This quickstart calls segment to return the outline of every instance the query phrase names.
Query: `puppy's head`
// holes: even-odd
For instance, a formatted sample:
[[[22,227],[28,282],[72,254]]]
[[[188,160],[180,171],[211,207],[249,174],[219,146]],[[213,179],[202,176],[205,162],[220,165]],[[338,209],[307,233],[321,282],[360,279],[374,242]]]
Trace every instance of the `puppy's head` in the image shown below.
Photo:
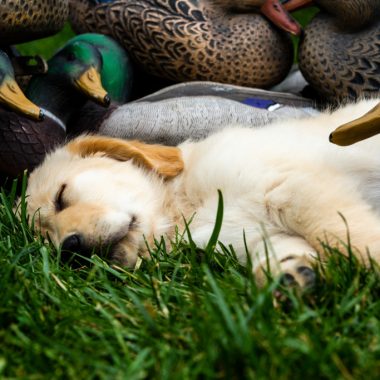
[[[63,147],[48,155],[44,162],[30,176],[26,193],[28,215],[44,236],[48,236],[57,247],[61,246],[63,250],[85,254],[94,250],[106,251],[111,259],[125,265],[134,265],[138,254],[145,246],[145,237],[163,233],[167,223],[162,211],[162,205],[164,201],[164,181],[177,175],[183,170],[183,162],[178,148],[144,144],[136,141],[128,141],[98,136],[85,136],[73,140]]]

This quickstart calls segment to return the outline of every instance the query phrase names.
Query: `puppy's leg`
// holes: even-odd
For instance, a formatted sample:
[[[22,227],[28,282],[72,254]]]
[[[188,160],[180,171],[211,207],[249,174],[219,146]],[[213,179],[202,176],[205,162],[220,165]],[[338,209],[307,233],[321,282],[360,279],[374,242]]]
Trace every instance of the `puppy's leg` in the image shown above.
[[[279,233],[272,236],[268,239],[264,239],[255,249],[255,255],[258,259],[257,261],[253,257],[253,262],[258,262],[254,266],[256,281],[260,287],[264,284],[269,274],[273,277],[280,277],[284,285],[297,285],[303,288],[308,288],[313,286],[315,279],[315,274],[312,265],[313,260],[318,256],[317,252],[302,238],[297,236],[291,236],[283,233]]]
[[[277,186],[268,191],[264,200],[269,217],[275,224],[302,237],[317,251],[322,252],[321,240],[327,242],[330,246],[338,248],[343,253],[347,253],[348,236],[354,254],[365,263],[368,264],[367,250],[375,261],[380,262],[380,219],[371,208],[369,204],[364,201],[356,187],[347,179],[334,173],[330,173],[325,169],[318,174],[302,174],[289,176]]]

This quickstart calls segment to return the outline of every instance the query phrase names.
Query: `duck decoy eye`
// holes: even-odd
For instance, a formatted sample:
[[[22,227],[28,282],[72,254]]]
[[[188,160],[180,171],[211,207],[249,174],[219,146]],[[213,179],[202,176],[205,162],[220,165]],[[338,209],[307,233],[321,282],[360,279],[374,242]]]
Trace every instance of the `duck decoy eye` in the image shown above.
[[[60,188],[55,199],[55,208],[57,212],[62,211],[66,206],[65,202],[64,201],[63,195],[66,188],[66,184],[63,184]]]
[[[67,59],[67,60],[71,62],[74,61],[75,61],[76,57],[74,53],[70,52],[69,54],[68,52]]]

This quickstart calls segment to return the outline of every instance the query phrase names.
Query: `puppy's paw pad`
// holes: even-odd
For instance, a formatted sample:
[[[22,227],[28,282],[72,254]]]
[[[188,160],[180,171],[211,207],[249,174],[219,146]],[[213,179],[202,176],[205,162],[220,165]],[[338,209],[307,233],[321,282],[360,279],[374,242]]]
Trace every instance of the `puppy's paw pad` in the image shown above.
[[[287,287],[298,287],[303,290],[304,289],[310,289],[315,285],[316,277],[315,271],[311,267],[303,265],[292,267],[285,268],[287,269],[280,275],[280,279],[279,281],[280,285]]]
[[[282,286],[288,287],[297,286],[298,284],[294,276],[290,273],[285,273],[281,275],[279,282]]]
[[[311,288],[315,285],[316,279],[316,274],[313,268],[306,266],[303,265],[296,268],[296,269],[298,276],[299,282],[301,282],[301,286],[304,288]]]

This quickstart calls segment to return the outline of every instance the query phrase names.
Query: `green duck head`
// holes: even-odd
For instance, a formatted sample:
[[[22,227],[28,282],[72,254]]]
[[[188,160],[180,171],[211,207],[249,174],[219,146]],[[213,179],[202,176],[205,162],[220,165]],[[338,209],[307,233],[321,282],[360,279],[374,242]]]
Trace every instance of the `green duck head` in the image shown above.
[[[101,105],[108,106],[111,99],[118,103],[125,103],[130,93],[132,72],[131,64],[126,52],[111,38],[103,35],[90,33],[74,37],[48,61],[48,73],[33,77],[27,89],[27,95],[31,100],[60,119],[64,124],[84,105],[87,100],[92,100]]]
[[[71,45],[80,42],[86,42],[99,52],[102,60],[102,64],[100,70],[101,79],[103,86],[107,91],[112,101],[123,104],[129,99],[132,85],[133,69],[131,61],[125,49],[120,44],[110,37],[101,34],[93,33],[85,33],[77,36],[71,39],[66,45],[69,49]]]
[[[66,124],[70,117],[76,112],[90,99],[99,104],[106,107],[110,104],[110,97],[101,82],[100,74],[103,62],[101,55],[96,47],[85,41],[75,41],[66,45],[53,56],[48,62],[48,70],[46,74],[38,75],[34,76],[30,82],[26,91],[28,98],[40,106],[46,111],[49,112]]]
[[[11,63],[7,55],[2,51],[0,51],[0,103],[18,113],[34,120],[43,120],[43,111],[36,105],[27,99],[15,80],[14,71]]]
[[[89,43],[82,41],[78,41],[67,44],[48,61],[48,72],[43,75],[34,77],[30,83],[27,92],[32,99],[46,96],[50,97],[49,90],[46,94],[42,93],[38,93],[41,89],[41,85],[48,87],[47,84],[54,85],[58,88],[67,90],[67,96],[74,90],[102,105],[108,106],[109,102],[109,97],[101,82],[100,73],[102,65],[102,58],[98,50]]]

